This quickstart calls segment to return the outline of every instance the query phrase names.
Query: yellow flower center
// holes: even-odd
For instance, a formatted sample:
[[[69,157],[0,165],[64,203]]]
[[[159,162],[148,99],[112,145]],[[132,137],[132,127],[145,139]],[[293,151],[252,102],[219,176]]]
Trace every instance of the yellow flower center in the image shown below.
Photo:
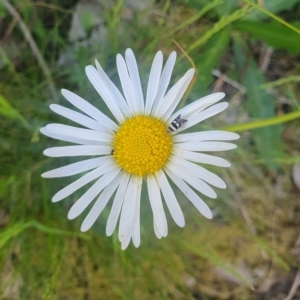
[[[138,115],[127,119],[119,128],[114,137],[113,146],[113,156],[118,166],[131,174],[140,176],[153,173],[161,169],[164,165],[170,155],[172,143],[170,134],[167,133],[167,126],[159,119],[147,116]]]

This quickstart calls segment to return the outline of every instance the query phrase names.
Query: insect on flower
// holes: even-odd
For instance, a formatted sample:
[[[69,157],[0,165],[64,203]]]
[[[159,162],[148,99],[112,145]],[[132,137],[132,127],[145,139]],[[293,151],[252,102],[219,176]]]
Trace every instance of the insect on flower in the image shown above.
[[[171,123],[169,127],[168,128],[167,132],[170,133],[175,131],[179,129],[182,125],[186,123],[187,121],[186,119],[182,119],[181,116],[181,114],[179,114]]]

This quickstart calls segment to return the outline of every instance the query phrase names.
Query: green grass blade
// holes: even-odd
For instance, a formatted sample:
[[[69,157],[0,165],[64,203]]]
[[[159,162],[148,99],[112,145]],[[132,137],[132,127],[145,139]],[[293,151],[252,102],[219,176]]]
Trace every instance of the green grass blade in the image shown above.
[[[223,130],[238,132],[248,130],[252,130],[254,129],[261,128],[273,125],[275,125],[294,120],[298,118],[300,118],[300,111],[296,111],[296,112],[289,113],[281,116],[278,116],[261,120],[239,124],[236,124],[222,127],[222,131]]]
[[[206,13],[210,10],[223,3],[224,3],[224,0],[214,0],[203,7],[199,12],[195,14],[191,17],[185,20],[171,30],[170,35],[171,36],[173,35],[180,30],[188,26],[198,20]]]
[[[206,32],[202,37],[197,40],[188,48],[186,52],[190,52],[199,47],[203,45],[211,38],[217,33],[219,32],[230,24],[239,19],[243,17],[249,12],[249,8],[248,6],[244,6],[244,7],[236,11],[230,15],[222,18],[217,22],[215,23],[213,27],[206,31]]]
[[[270,12],[266,10],[260,6],[248,0],[242,0],[245,2],[263,13],[268,16],[285,26],[299,34],[300,34],[300,29],[297,28],[292,25],[279,17]]]
[[[4,115],[4,116],[13,120],[17,120],[21,122],[24,126],[28,128],[28,129],[32,127],[30,125],[27,121],[17,110],[12,107],[7,99],[5,99],[0,93],[0,114]]]
[[[88,235],[80,233],[63,230],[44,225],[36,221],[30,221],[25,223],[23,222],[15,223],[15,224],[0,232],[0,249],[9,241],[20,234],[25,230],[29,228],[34,228],[41,232],[48,234],[54,235],[73,236],[78,237],[83,239],[87,239],[91,238]]]
[[[260,85],[261,90],[262,89],[266,89],[273,88],[284,85],[292,83],[296,83],[300,82],[300,76],[298,75],[294,75],[290,76],[284,77],[272,82],[268,82]]]

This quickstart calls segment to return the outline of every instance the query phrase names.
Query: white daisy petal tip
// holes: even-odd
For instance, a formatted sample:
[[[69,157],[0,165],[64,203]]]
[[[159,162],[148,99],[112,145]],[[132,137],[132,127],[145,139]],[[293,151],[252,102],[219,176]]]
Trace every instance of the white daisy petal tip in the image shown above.
[[[132,49],[131,48],[127,48],[125,51],[125,55],[130,55],[134,56],[134,53]]]
[[[139,248],[140,246],[140,242],[139,244],[135,244],[133,243],[135,248]]]
[[[43,153],[45,156],[49,156],[49,147],[47,150],[46,148],[43,152]],[[42,133],[44,134],[43,131]]]
[[[196,69],[192,68],[188,70],[187,74],[190,74],[188,75],[193,76],[195,74],[195,70]]]
[[[240,139],[240,135],[236,133],[232,133],[233,137],[232,140],[235,140]]]
[[[214,99],[215,101],[219,101],[223,99],[224,97],[225,99],[226,94],[223,92],[215,92],[217,93],[213,93],[205,97],[205,98],[208,97],[211,99]]]
[[[92,224],[90,225],[84,222],[83,222],[80,228],[81,233],[82,232],[86,232],[91,228]]]
[[[61,88],[61,93],[65,98],[69,97],[67,96],[73,93],[72,92],[68,90],[63,88],[62,90]]]
[[[218,188],[222,189],[226,189],[227,188],[227,184],[225,182],[221,182],[223,183],[219,185]],[[217,197],[216,196],[216,198],[217,198]]]
[[[85,72],[87,76],[88,77],[93,75],[92,72],[94,71],[94,67],[91,65],[89,65],[85,67]]]
[[[44,136],[45,128],[45,127],[41,127],[39,130],[41,134],[42,133]]]
[[[108,230],[107,226],[106,228],[106,232],[105,230],[106,237],[107,235],[108,237],[112,235],[113,234],[113,230]]]
[[[126,243],[127,242],[122,242],[121,245],[121,250],[125,251],[128,247],[130,242]]]
[[[74,219],[78,216],[74,211],[74,208],[72,211],[72,207],[68,213],[67,217],[69,220],[73,220]],[[81,227],[82,229],[82,226]]]
[[[62,199],[56,195],[54,195],[51,200],[54,204],[55,203],[61,201]]]
[[[231,167],[231,163],[229,161],[225,161],[227,162],[224,162],[223,167],[227,167],[225,168]]]
[[[222,92],[218,92],[213,94],[211,94],[219,97],[221,98],[219,99],[223,99],[226,95],[226,94]]]
[[[49,172],[50,171],[46,172],[45,172],[41,174],[41,177],[44,178],[51,178],[51,176],[48,176]]]
[[[182,222],[178,222],[177,225],[182,228],[185,226],[185,221],[184,218]]]
[[[213,215],[210,209],[209,211],[208,211],[204,214],[202,215],[208,219],[212,219],[213,217]]]
[[[217,194],[215,192],[214,194],[209,196],[209,198],[213,199],[217,199]]]
[[[73,220],[77,218],[81,213],[77,208],[76,204],[78,203],[76,202],[75,202],[69,211],[68,216],[68,218],[69,220]],[[81,226],[82,228],[82,225],[84,229],[86,226],[84,221]]]

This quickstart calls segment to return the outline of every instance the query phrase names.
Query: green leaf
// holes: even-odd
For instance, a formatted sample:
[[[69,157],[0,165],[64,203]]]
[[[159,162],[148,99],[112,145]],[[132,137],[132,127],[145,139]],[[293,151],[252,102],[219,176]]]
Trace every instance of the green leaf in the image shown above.
[[[287,10],[291,9],[294,5],[300,2],[300,0],[265,0],[261,2],[263,3],[262,7],[267,11],[275,14],[283,10]],[[246,18],[246,19],[251,20],[259,20],[268,18],[268,16],[262,12],[257,10],[253,10]],[[257,2],[255,1],[250,1],[255,3]]]
[[[237,7],[236,5],[238,1],[239,0],[226,0],[224,4],[216,8],[216,12],[217,11],[219,16],[221,17],[225,15],[229,15],[232,14]]]
[[[74,232],[63,230],[48,226],[42,224],[34,220],[26,222],[21,221],[12,225],[12,226],[8,227],[0,232],[0,249],[4,247],[6,243],[23,232],[25,230],[29,228],[34,228],[37,230],[46,234],[56,235],[69,236],[76,237],[84,239],[90,239],[90,236],[86,235],[86,234]]]
[[[254,38],[263,40],[267,44],[275,48],[283,49],[287,50],[291,54],[295,54],[300,52],[300,38],[299,34],[293,31],[288,28],[281,25],[277,22],[273,21],[269,23],[264,23],[252,21],[238,21],[233,24],[233,28],[240,31],[250,33]]]
[[[247,93],[246,108],[251,118],[260,119],[270,118],[275,116],[275,102],[273,97],[260,88],[260,85],[264,83],[264,78],[252,57],[248,57],[247,54],[249,51],[245,42],[241,36],[236,36],[234,39],[234,54],[238,69],[243,76],[241,80],[242,84],[246,87]],[[273,158],[282,156],[281,134],[282,130],[281,124],[252,130],[256,147],[260,157],[266,161],[266,166],[271,170],[276,169],[277,165],[273,162]]]
[[[194,86],[195,89],[200,96],[207,94],[208,88],[213,80],[212,69],[216,67],[222,54],[223,54],[229,43],[229,34],[227,30],[223,30],[210,39],[205,46],[203,50],[196,58],[194,62],[199,73],[198,73],[195,85]]]
[[[0,94],[0,115],[3,115],[13,120],[18,120],[22,122],[25,127],[29,128],[31,127],[29,123],[27,121],[17,110],[13,108],[7,100]]]

